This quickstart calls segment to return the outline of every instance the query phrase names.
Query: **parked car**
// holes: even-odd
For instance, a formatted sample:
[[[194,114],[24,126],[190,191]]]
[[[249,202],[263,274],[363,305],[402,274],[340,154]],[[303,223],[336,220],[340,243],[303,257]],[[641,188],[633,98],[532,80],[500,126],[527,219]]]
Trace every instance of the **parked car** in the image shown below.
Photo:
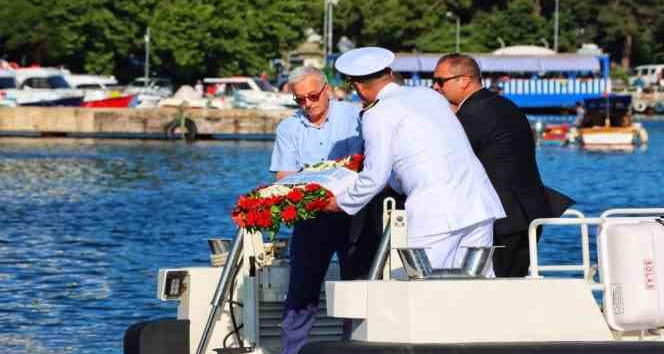
[[[663,76],[664,68],[664,64],[652,64],[650,65],[643,65],[637,66],[632,70],[632,74],[630,77],[630,84],[634,86],[644,87],[662,85],[664,84],[664,74]]]

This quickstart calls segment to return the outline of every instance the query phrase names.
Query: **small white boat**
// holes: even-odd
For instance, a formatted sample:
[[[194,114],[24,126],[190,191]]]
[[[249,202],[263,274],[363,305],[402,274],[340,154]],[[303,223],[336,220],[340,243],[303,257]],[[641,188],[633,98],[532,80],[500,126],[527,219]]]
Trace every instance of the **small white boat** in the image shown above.
[[[116,78],[113,76],[85,74],[73,74],[68,72],[66,78],[72,88],[83,90],[84,96],[83,103],[99,104],[105,100],[123,97],[123,93]],[[128,95],[124,95],[126,98]]]
[[[439,270],[428,269],[424,258],[409,258],[407,244],[405,210],[395,210],[393,201],[388,200],[386,206],[386,230],[367,280],[338,281],[331,266],[319,317],[311,333],[311,341],[300,353],[510,353],[514,352],[543,353],[647,353],[664,352],[664,220],[653,216],[664,214],[664,209],[618,209],[607,211],[599,217],[587,218],[581,212],[568,210],[565,218],[537,219],[530,225],[531,264],[529,277],[490,279],[480,277],[483,268],[491,258],[486,248],[467,257],[462,268]],[[226,259],[225,267],[192,267],[159,269],[157,296],[161,301],[178,301],[177,319],[148,321],[130,327],[125,336],[125,348],[142,348],[124,353],[214,354],[219,353],[278,353],[280,349],[280,325],[284,299],[288,286],[288,260],[279,256],[285,245],[263,243],[262,234],[240,231],[234,239],[210,240],[212,251]],[[566,225],[580,229],[581,261],[577,264],[543,266],[538,263],[536,229],[543,225]],[[590,256],[589,227],[598,227],[598,264],[592,266]],[[342,318],[352,318],[351,341],[342,341]],[[542,276],[546,272],[571,272],[581,274],[578,278]],[[592,293],[602,294],[604,301],[598,305]]]
[[[127,87],[124,92],[124,94],[139,95],[139,101],[141,97],[146,97],[146,99],[154,97],[165,98],[170,97],[173,93],[173,85],[170,79],[164,78],[148,78],[147,81],[144,77],[140,77],[133,80]]]
[[[639,122],[626,127],[595,127],[579,129],[579,135],[585,149],[592,150],[632,150],[635,146],[640,145],[647,144],[648,140],[648,136],[647,132]]]
[[[585,149],[592,150],[633,150],[636,145],[644,145],[648,143],[648,135],[646,130],[641,123],[633,123],[630,112],[631,102],[631,96],[625,95],[612,95],[605,98],[584,100],[587,112],[578,131],[578,138]]]
[[[66,71],[58,68],[36,67],[0,70],[0,78],[3,82],[2,93],[4,100],[12,101],[15,105],[24,106],[80,106],[84,96],[83,91],[72,88],[65,78]]]
[[[226,103],[235,108],[256,109],[275,109],[296,108],[297,106],[291,94],[272,90],[259,81],[249,77],[227,77],[225,78],[206,78],[202,81],[205,86],[205,92],[212,97],[223,98]]]
[[[190,108],[199,108],[203,109],[208,108],[220,109],[225,108],[223,99],[218,98],[204,97],[192,87],[188,85],[182,85],[177,91],[173,97],[165,98],[158,102],[158,107],[178,107],[182,106]]]

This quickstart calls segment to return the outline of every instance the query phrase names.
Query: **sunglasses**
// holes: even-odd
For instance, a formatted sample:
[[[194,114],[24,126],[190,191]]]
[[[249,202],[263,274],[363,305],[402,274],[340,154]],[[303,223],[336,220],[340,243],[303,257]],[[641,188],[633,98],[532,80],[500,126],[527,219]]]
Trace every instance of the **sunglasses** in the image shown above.
[[[315,93],[313,93],[300,97],[294,95],[293,98],[295,102],[299,105],[305,104],[307,100],[309,100],[313,102],[317,102],[320,98],[320,97],[326,88],[327,87],[327,83],[325,83],[319,92]]]
[[[450,80],[465,76],[467,75],[454,75],[456,76],[446,77],[447,78],[441,77],[433,77],[433,83],[438,85],[439,87],[443,87],[446,82]]]

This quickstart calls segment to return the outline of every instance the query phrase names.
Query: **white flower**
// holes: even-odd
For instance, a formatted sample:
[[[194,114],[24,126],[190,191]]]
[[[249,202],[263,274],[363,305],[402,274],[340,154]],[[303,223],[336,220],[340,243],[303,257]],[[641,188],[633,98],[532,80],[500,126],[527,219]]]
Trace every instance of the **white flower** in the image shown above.
[[[278,184],[274,184],[272,185],[259,190],[258,193],[261,198],[267,198],[275,196],[284,196],[288,194],[291,190],[292,189],[287,186]]]
[[[343,167],[350,161],[350,156],[338,161],[332,160],[328,160],[322,161],[312,165],[305,165],[303,169],[305,171],[319,171]]]

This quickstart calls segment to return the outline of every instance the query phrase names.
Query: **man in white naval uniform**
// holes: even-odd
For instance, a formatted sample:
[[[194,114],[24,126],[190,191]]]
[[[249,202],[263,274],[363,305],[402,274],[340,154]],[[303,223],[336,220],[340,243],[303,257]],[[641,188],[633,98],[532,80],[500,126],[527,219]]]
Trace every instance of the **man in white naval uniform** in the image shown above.
[[[480,162],[476,157],[461,125],[450,109],[449,104],[440,94],[429,88],[405,88],[393,83],[389,67],[395,55],[385,48],[367,47],[350,50],[338,58],[335,64],[336,69],[347,77],[362,99],[366,107],[362,115],[362,132],[365,142],[365,162],[357,180],[347,191],[335,196],[326,209],[330,211],[342,210],[352,216],[388,185],[406,196],[408,247],[426,247],[433,268],[460,267],[465,253],[464,246],[492,246],[494,220],[505,216],[500,200]],[[490,266],[484,273],[488,276],[494,276]]]

